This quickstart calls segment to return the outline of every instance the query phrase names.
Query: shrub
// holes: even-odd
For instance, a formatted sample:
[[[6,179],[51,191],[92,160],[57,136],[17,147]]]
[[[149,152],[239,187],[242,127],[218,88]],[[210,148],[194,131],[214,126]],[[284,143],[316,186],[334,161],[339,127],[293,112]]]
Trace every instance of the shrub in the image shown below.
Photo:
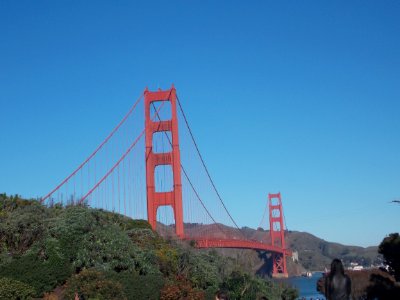
[[[166,244],[166,242],[159,237],[157,233],[150,229],[146,228],[135,228],[128,231],[127,232],[127,233],[132,241],[133,242],[139,247],[143,249],[157,249],[160,247],[164,244]]]
[[[107,272],[107,278],[119,282],[122,286],[125,294],[129,300],[144,299],[152,300],[153,299],[160,299],[160,292],[164,284],[164,279],[161,273],[157,274],[139,275],[135,273],[131,272],[122,272],[118,273],[114,272]]]
[[[150,256],[133,244],[125,232],[121,231],[118,227],[112,225],[105,227],[100,227],[85,235],[84,239],[81,243],[76,255],[75,266],[79,268],[92,268],[90,267],[100,268],[104,270],[113,270],[118,272],[125,270],[136,270],[143,274],[152,273],[156,272],[155,267],[148,258]]]
[[[293,300],[298,297],[298,291],[294,289],[290,288],[286,288],[260,278],[240,271],[234,271],[227,279],[221,286],[223,290],[228,290],[231,298],[234,299],[257,299],[260,297],[265,296],[269,299],[276,299]]]
[[[80,298],[87,299],[109,300],[110,299],[127,299],[121,284],[115,281],[106,278],[105,274],[99,271],[91,269],[93,270],[84,270],[77,275],[72,276],[66,283],[65,298],[68,299],[74,299],[75,293],[77,293]]]
[[[161,291],[160,300],[174,300],[181,299],[202,300],[206,298],[204,292],[193,288],[190,282],[186,278],[182,277],[177,277],[175,280],[170,282],[165,285]]]
[[[198,253],[192,253],[185,257],[189,258],[188,262],[189,266],[189,272],[188,276],[191,281],[195,287],[206,291],[209,287],[216,289],[221,282],[219,274],[215,257],[203,252]]]
[[[178,266],[178,254],[177,250],[167,245],[163,245],[165,246],[161,247],[155,251],[155,254],[157,258],[157,262],[159,266],[160,271],[167,277],[170,276],[174,276],[177,274]]]
[[[35,290],[30,286],[26,284],[19,281],[7,278],[0,278],[0,299],[22,299],[20,300],[28,299],[32,299],[35,293]]]
[[[46,228],[44,221],[48,216],[47,212],[43,206],[32,204],[30,205],[17,206],[12,213],[4,214],[0,220],[0,242],[3,246],[4,250],[13,254],[22,254],[35,242],[43,238],[46,232]]]
[[[90,212],[95,219],[97,225],[108,225],[112,224],[117,225],[124,231],[135,229],[151,229],[150,224],[145,220],[135,220],[123,215],[117,213],[111,212],[106,211],[102,209],[90,209]]]
[[[54,238],[58,239],[62,248],[64,253],[70,261],[76,260],[76,255],[77,249],[81,243],[85,234],[89,232],[93,229],[96,224],[96,220],[87,208],[78,206],[71,206],[64,209],[52,222],[51,231],[50,229],[51,234]]]
[[[152,230],[151,225],[147,222],[149,221],[143,220],[137,220],[129,219],[126,217],[125,217],[127,220],[126,225],[124,229],[126,230],[135,229],[147,229]]]
[[[25,254],[19,258],[15,258],[7,264],[4,264],[0,270],[0,276],[8,277],[25,283],[34,288],[35,292],[35,296],[41,296],[44,292],[49,291],[66,280],[72,273],[71,265],[62,254],[58,241],[49,238],[43,245],[36,245]]]

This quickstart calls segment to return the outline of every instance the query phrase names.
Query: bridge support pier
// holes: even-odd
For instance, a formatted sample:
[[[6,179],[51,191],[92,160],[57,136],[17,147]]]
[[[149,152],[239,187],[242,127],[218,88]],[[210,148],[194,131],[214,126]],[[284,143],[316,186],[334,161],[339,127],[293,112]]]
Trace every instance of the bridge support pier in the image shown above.
[[[147,206],[148,220],[153,229],[156,230],[157,216],[157,209],[161,206],[171,206],[174,212],[175,224],[175,231],[177,236],[182,238],[184,236],[182,198],[181,171],[181,166],[179,146],[178,129],[176,102],[176,91],[173,85],[170,90],[150,92],[147,88],[144,92],[145,106],[145,132],[146,154],[146,175],[147,197]],[[155,188],[155,168],[160,165],[169,165],[172,167],[173,179],[173,191],[167,191],[157,192]],[[172,140],[168,140],[171,144],[172,148],[171,152],[153,153],[153,134],[157,132],[170,132]],[[158,110],[155,111],[153,121],[151,114],[151,104],[160,101],[168,101],[171,105],[171,119],[167,120],[161,120]],[[157,109],[153,105],[154,110]]]
[[[272,256],[273,264],[272,277],[275,278],[288,278],[288,274],[286,266],[286,258],[284,253],[273,253]]]

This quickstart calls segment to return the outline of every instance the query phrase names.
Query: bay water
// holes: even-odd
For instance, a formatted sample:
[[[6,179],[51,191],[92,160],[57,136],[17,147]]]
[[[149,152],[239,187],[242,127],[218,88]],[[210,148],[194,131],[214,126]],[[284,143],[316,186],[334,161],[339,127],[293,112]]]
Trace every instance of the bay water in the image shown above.
[[[292,277],[285,279],[285,282],[290,286],[297,288],[299,291],[299,298],[297,299],[306,300],[317,300],[315,299],[323,300],[325,299],[324,295],[318,292],[316,288],[317,285],[317,281],[322,277],[323,273],[321,272],[314,272],[311,277],[306,277],[302,276]]]

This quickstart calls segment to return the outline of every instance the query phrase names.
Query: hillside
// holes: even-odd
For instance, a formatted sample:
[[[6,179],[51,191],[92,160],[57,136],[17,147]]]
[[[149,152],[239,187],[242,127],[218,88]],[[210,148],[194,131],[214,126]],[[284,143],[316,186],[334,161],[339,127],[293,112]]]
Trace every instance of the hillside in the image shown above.
[[[121,215],[83,206],[60,206],[46,207],[33,200],[25,200],[0,194],[0,299],[39,297],[45,296],[52,299],[72,299],[76,293],[83,296],[102,299],[182,299],[190,295],[191,299],[212,299],[215,291],[222,288],[230,291],[232,299],[251,299],[261,295],[266,295],[271,299],[279,299],[284,293],[288,300],[295,296],[295,291],[275,284],[267,278],[271,270],[271,260],[268,253],[242,249],[195,249],[188,243],[173,238],[173,226],[163,226],[159,223],[160,234],[151,230],[147,221],[130,219]],[[299,262],[288,261],[288,270],[290,275],[297,275],[306,270],[323,270],[335,256],[343,259],[345,263],[356,262],[366,265],[380,261],[375,247],[366,248],[342,245],[328,242],[307,233],[291,231],[286,234],[286,246],[299,253]],[[259,229],[241,228],[245,235],[251,239],[268,242],[270,232]],[[185,229],[188,234],[200,234],[205,231],[212,232],[215,225],[185,224]],[[223,232],[237,232],[237,230],[219,224],[224,228]],[[225,238],[221,231],[217,237]],[[262,275],[263,279],[253,274]],[[162,235],[169,236],[165,240]]]
[[[378,247],[369,247],[365,248],[356,246],[344,245],[337,243],[328,242],[309,233],[294,231],[287,231],[285,234],[286,247],[298,253],[299,262],[294,262],[288,259],[288,269],[289,275],[299,275],[306,270],[315,271],[323,271],[325,267],[329,268],[332,259],[340,257],[346,266],[353,262],[368,268],[372,265],[379,265],[382,261],[381,257],[378,253]],[[268,275],[271,270],[271,262],[268,258],[268,255],[251,250],[227,249],[217,249],[218,253],[229,257],[242,258],[242,263],[247,266],[247,270],[262,275]],[[217,232],[214,237],[219,238],[225,238],[229,235],[240,239],[237,229],[219,224],[223,228],[223,232],[220,230],[213,230],[216,225],[185,224],[185,229],[189,234],[206,232],[209,234]],[[260,229],[257,230],[245,227],[241,231],[250,239],[270,243],[269,231]]]
[[[344,245],[326,241],[311,234],[304,232],[289,231],[287,234],[286,242],[288,247],[294,250],[298,251],[299,261],[307,270],[324,270],[324,266],[328,268],[333,258],[340,258],[343,262],[345,266],[349,266],[351,262],[357,263],[365,267],[369,267],[372,265],[379,265],[382,263],[382,259],[380,255],[378,255],[378,246],[365,248],[357,246]]]
[[[329,270],[329,266],[333,258],[339,258],[348,266],[350,262],[354,262],[368,268],[372,264],[377,265],[381,263],[381,258],[378,254],[378,247],[369,247],[365,248],[356,246],[344,245],[337,243],[328,242],[309,233],[294,231],[287,231],[285,234],[286,247],[294,251],[298,251],[299,262],[305,269],[313,271],[322,271],[326,266]],[[261,240],[269,242],[269,231],[257,230],[246,228],[245,230],[247,237],[257,240]]]
[[[142,220],[133,220],[122,215],[82,206],[60,206],[46,207],[33,200],[22,200],[18,196],[10,197],[0,193],[0,299],[29,299],[36,298],[53,299],[74,299],[76,295],[81,299],[214,299],[214,293],[219,289],[228,290],[231,299],[255,299],[263,295],[271,299],[296,299],[297,291],[277,284],[270,280],[262,279],[247,272],[240,260],[220,255],[214,250],[197,250],[188,243],[172,239],[164,239],[156,232],[152,231],[148,223]]]

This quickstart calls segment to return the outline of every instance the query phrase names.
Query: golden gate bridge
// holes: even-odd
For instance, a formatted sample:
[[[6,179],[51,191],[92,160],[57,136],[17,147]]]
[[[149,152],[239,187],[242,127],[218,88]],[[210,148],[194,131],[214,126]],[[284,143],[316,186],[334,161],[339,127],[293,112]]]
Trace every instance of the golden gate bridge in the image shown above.
[[[41,203],[48,205],[61,204],[65,205],[86,203],[92,207],[113,211],[135,219],[147,219],[154,230],[162,230],[168,227],[173,228],[175,236],[180,239],[194,241],[197,248],[229,248],[252,249],[270,252],[272,257],[272,276],[277,277],[288,277],[286,258],[292,252],[285,247],[283,211],[280,193],[268,195],[269,220],[269,233],[261,240],[254,240],[247,237],[239,227],[229,212],[211,176],[199,149],[173,84],[169,90],[148,91],[147,87],[120,122],[100,144],[77,168],[45,196],[40,199]],[[177,128],[180,123],[187,125],[182,128]],[[169,226],[156,226],[161,224]],[[222,144],[218,148],[223,149]]]

